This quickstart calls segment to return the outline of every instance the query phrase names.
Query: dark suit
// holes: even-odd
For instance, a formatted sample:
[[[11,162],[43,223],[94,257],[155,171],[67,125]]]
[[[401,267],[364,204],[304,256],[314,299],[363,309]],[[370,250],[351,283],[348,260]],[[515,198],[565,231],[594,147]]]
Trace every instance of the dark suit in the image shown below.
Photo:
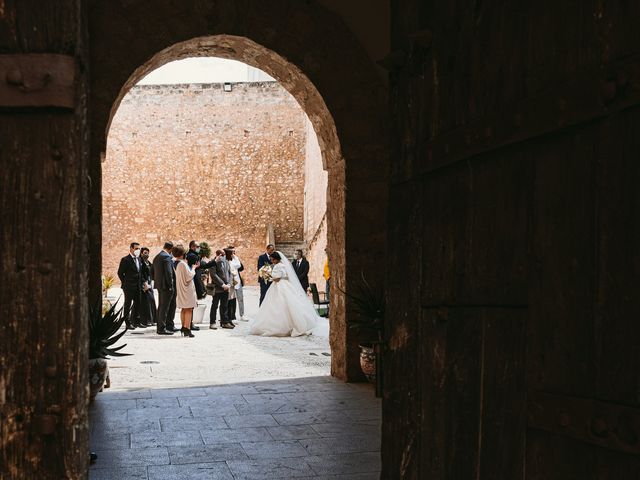
[[[294,259],[292,264],[294,269],[303,288],[306,292],[309,286],[308,274],[309,272],[309,263],[304,257],[299,261]]]
[[[141,260],[129,254],[121,259],[117,274],[120,280],[125,299],[123,309],[125,322],[128,327],[138,325],[138,319],[140,307],[141,285],[141,277],[140,268]]]
[[[197,298],[202,299],[206,297],[206,290],[204,285],[202,281],[202,277],[203,265],[196,269],[196,273],[193,280],[196,291]],[[190,249],[186,255],[186,259],[189,267],[191,267],[202,260],[200,254]]]
[[[214,284],[214,291],[210,314],[210,325],[215,324],[218,307],[220,311],[220,324],[233,323],[229,320],[228,309],[228,303],[229,291],[223,288],[224,285],[228,285],[233,288],[232,283],[231,266],[224,256],[215,261],[215,268],[211,268],[210,274]]]
[[[159,301],[157,319],[157,331],[161,332],[165,330],[174,328],[173,319],[175,316],[175,273],[171,255],[163,250],[154,257],[153,262],[153,272],[154,286],[158,291],[159,297]]]
[[[149,326],[153,325],[156,321],[157,312],[153,290],[151,287],[153,276],[153,265],[149,262],[143,259],[141,263],[141,284],[144,288],[145,283],[150,287],[145,292],[143,287],[141,291],[140,312],[141,324]]]
[[[263,301],[267,291],[271,284],[271,282],[266,282],[259,276],[260,293],[259,306]],[[270,258],[268,254],[264,253],[258,257],[258,270],[265,265],[271,265],[272,263]]]

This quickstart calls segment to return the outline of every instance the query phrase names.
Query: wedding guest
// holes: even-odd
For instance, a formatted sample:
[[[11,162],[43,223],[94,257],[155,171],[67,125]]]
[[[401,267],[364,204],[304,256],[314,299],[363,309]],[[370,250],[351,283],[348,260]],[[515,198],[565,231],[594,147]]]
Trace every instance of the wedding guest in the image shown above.
[[[186,254],[186,260],[189,267],[193,270],[196,263],[202,263],[200,252],[201,250],[199,243],[192,239],[189,244],[189,250]],[[194,285],[195,286],[197,299],[202,299],[206,297],[206,289],[202,279],[203,273],[203,269],[201,268],[195,268]],[[192,323],[190,329],[196,331],[200,328]]]
[[[223,250],[217,249],[212,259],[206,261],[202,260],[200,267],[201,270],[207,270],[208,274],[208,282],[205,286],[205,290],[213,297],[215,293],[215,284],[213,280],[213,275],[215,272],[216,261],[224,254]]]
[[[329,298],[330,290],[330,279],[331,277],[329,267],[329,255],[327,250],[325,247],[325,253],[327,257],[325,263],[323,276],[326,282],[326,287],[325,291],[327,300]]]
[[[229,321],[233,323],[234,320],[236,320],[236,309],[237,301],[236,290],[235,286],[237,281],[237,274],[238,273],[234,274],[234,269],[231,264],[233,260],[233,249],[228,247],[224,249],[225,258],[229,265],[230,271],[230,286],[228,300],[228,313]]]
[[[244,282],[240,273],[245,270],[241,261],[236,254],[236,250],[234,246],[229,246],[228,249],[232,250],[232,259],[230,262],[236,293],[236,299],[240,320],[245,321],[249,321],[244,316],[244,307],[243,290]]]
[[[214,285],[214,292],[210,314],[210,329],[216,329],[215,325],[218,308],[220,312],[220,328],[231,329],[236,327],[229,319],[228,312],[228,306],[229,292],[231,288],[231,273],[230,266],[223,251],[223,255],[218,256],[215,261],[215,268],[211,272]]]
[[[189,266],[191,269],[197,263],[201,263],[200,246],[198,242],[192,239],[189,244],[189,251],[187,252],[186,259]],[[196,274],[194,278],[194,283],[196,290],[197,298],[202,299],[206,297],[206,290],[204,285],[202,281],[203,268],[196,268]]]
[[[175,329],[173,321],[176,310],[175,285],[175,272],[171,252],[173,246],[173,242],[165,242],[162,250],[153,259],[153,281],[154,288],[158,290],[158,295],[159,299],[157,313],[157,333],[161,335],[173,335]]]
[[[199,269],[202,274],[201,277],[203,285],[204,284],[206,293],[209,293],[209,288],[208,290],[207,285],[211,283],[208,270],[207,264],[209,264],[211,260],[212,251],[207,242],[201,241],[203,242],[199,242],[200,250],[200,257],[201,265]]]
[[[141,289],[140,262],[139,258],[140,254],[140,244],[133,241],[130,245],[130,250],[129,254],[121,259],[117,274],[121,282],[121,287],[124,294],[124,304],[123,308],[125,323],[127,328],[134,329],[139,326],[138,321],[140,305]]]
[[[141,326],[151,326],[157,323],[156,318],[157,314],[156,309],[155,299],[152,286],[153,270],[153,266],[149,260],[149,255],[150,251],[148,247],[142,247],[140,256],[141,260],[141,267],[140,271],[141,279],[141,283],[140,320]]]
[[[189,337],[194,337],[191,331],[191,326],[193,314],[193,310],[197,305],[197,299],[195,286],[193,280],[196,273],[195,271],[199,266],[199,262],[194,264],[194,268],[190,268],[186,260],[185,249],[180,245],[176,245],[172,251],[173,257],[177,260],[176,265],[176,291],[177,295],[176,302],[178,308],[181,308],[181,321],[182,325],[181,332],[182,336]]]
[[[270,265],[272,264],[270,256],[275,251],[275,247],[272,243],[266,246],[266,252],[259,256],[257,264],[258,271],[265,265]],[[261,277],[259,277],[258,280],[260,287],[260,292],[259,305],[261,305],[263,301],[267,291],[271,283],[266,281]]]
[[[175,267],[176,269],[177,260],[173,256],[173,246],[170,251],[171,266],[173,291],[167,315],[167,322],[166,327],[167,331],[180,331],[175,326],[175,319],[177,307],[177,299],[176,278]]]
[[[305,292],[306,292],[309,287],[309,281],[308,277],[309,269],[310,268],[309,263],[303,255],[303,251],[299,249],[295,251],[295,256],[293,264],[293,268],[297,275],[301,285]]]

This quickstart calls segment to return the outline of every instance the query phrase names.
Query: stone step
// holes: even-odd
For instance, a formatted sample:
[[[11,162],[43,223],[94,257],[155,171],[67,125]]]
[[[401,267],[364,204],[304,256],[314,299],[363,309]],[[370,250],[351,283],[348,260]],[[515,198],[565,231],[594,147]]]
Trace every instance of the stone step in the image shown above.
[[[298,242],[278,242],[276,245],[276,249],[284,254],[289,259],[293,258],[296,250],[299,249],[305,250],[305,244],[302,240]]]

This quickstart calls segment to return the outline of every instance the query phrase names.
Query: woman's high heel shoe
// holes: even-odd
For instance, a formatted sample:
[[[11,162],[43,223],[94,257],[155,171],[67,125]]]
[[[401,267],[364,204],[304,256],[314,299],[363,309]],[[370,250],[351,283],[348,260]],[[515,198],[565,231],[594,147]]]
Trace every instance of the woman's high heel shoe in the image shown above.
[[[194,337],[190,329],[183,327],[181,329],[181,335],[185,337]]]

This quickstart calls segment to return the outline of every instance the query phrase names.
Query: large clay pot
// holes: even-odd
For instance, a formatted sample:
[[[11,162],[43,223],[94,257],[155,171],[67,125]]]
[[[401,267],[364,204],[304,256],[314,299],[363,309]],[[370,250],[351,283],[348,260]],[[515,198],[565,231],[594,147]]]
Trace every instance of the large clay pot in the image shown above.
[[[89,368],[90,390],[90,401],[93,401],[98,393],[102,390],[108,377],[108,367],[107,360],[102,358],[98,358],[94,359],[89,359]]]
[[[361,350],[360,355],[360,362],[361,368],[366,377],[370,383],[374,383],[376,379],[376,356],[373,345],[369,344],[359,344]]]

